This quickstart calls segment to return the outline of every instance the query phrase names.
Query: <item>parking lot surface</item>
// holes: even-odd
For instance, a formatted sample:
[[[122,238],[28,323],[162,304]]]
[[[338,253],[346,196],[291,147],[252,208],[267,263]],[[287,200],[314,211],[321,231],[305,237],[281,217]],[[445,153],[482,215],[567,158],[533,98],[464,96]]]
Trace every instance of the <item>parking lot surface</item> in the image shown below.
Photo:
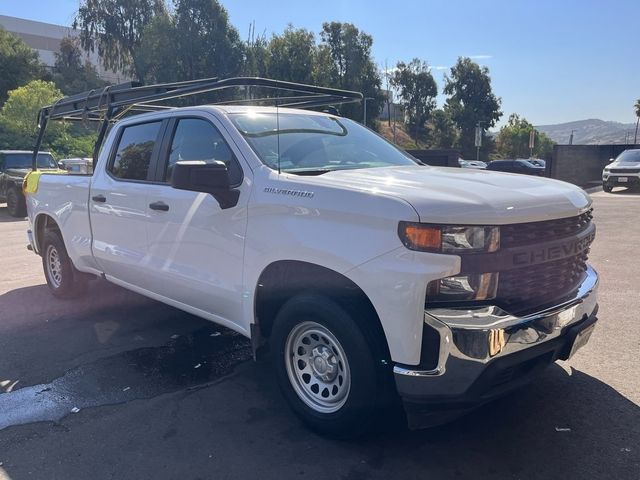
[[[25,221],[10,218],[0,204],[0,479],[160,479],[311,478],[360,480],[393,478],[640,479],[640,290],[637,279],[640,271],[640,193],[621,191],[613,194],[593,193],[598,234],[590,258],[601,276],[599,324],[589,343],[569,361],[556,363],[531,385],[445,426],[413,433],[397,427],[371,437],[347,442],[323,438],[307,430],[290,412],[277,389],[268,364],[252,362],[249,342],[225,329],[101,281],[92,282],[87,295],[80,300],[61,301],[49,296],[38,257],[25,249]]]

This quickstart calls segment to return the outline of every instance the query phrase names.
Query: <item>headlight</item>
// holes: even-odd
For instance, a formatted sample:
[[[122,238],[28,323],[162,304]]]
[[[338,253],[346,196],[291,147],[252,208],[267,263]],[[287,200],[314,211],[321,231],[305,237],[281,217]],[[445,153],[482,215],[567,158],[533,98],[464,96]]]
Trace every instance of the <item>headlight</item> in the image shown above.
[[[430,282],[427,289],[427,304],[444,302],[477,301],[489,300],[496,297],[498,284],[499,274],[497,273],[490,273],[458,275]]]
[[[437,226],[411,222],[399,222],[399,235],[401,240],[406,247],[412,250],[442,253],[458,253],[495,252],[499,247],[499,227],[471,226]]]

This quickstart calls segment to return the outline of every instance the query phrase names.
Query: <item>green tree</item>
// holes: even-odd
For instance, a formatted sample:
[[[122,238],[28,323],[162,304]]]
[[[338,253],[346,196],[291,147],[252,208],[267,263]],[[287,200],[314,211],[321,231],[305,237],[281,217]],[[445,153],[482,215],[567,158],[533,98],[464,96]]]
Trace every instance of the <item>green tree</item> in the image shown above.
[[[436,109],[431,113],[430,128],[430,143],[432,147],[447,149],[452,148],[457,142],[458,133],[455,125],[448,112],[442,109]]]
[[[312,75],[313,83],[320,86],[331,87],[335,85],[336,78],[338,77],[337,67],[332,58],[330,49],[325,43],[317,46],[314,59]]]
[[[166,12],[154,17],[144,30],[140,44],[136,51],[137,65],[141,76],[148,84],[157,83],[174,82],[182,79],[176,67],[176,60],[179,56],[176,39],[177,33],[174,16]]]
[[[637,118],[635,131],[634,140],[634,144],[637,144],[638,130],[638,129],[640,122],[640,99],[638,99],[634,105],[634,108],[635,114]]]
[[[8,98],[0,112],[0,119],[8,129],[30,136],[34,135],[37,128],[36,121],[38,112],[43,106],[50,105],[63,96],[62,92],[57,88],[53,82],[48,82],[40,80],[33,80],[25,85],[9,92]]]
[[[60,51],[55,53],[55,59],[53,80],[57,87],[66,95],[71,95],[90,90],[104,87],[107,83],[100,79],[94,66],[88,61],[82,61],[82,53],[79,40],[73,37],[64,37],[60,44]]]
[[[465,158],[474,158],[476,153],[474,145],[476,124],[480,123],[484,130],[493,127],[503,114],[500,109],[501,99],[493,94],[488,67],[481,67],[470,59],[465,57],[460,57],[455,66],[451,67],[450,75],[445,77],[445,84],[444,93],[449,96],[446,101],[445,108],[460,131],[459,145]],[[483,139],[482,158],[487,159],[490,149],[485,146],[490,143],[485,135]]]
[[[437,85],[431,73],[427,63],[419,59],[415,58],[409,64],[402,62],[398,62],[391,81],[393,86],[397,88],[399,93],[400,102],[403,107],[410,126],[414,132],[414,138],[417,146],[419,131],[424,129],[424,124],[430,117],[432,110],[436,107]]]
[[[313,83],[313,69],[317,47],[316,44],[314,34],[303,28],[295,29],[290,23],[281,35],[274,35],[269,43],[268,72],[269,76],[276,79],[301,83]]]
[[[322,43],[321,48],[326,48],[326,53],[320,52],[320,60],[324,62],[330,60],[329,64],[325,65],[331,76],[331,86],[361,92],[365,98],[370,98],[367,104],[368,124],[372,126],[381,109],[384,99],[381,89],[381,77],[376,65],[372,58],[371,52],[373,41],[372,37],[359,29],[352,23],[328,22],[323,24],[321,36]],[[346,104],[341,107],[341,113],[346,116],[360,121],[363,117],[364,101],[360,104]]]
[[[529,146],[529,141],[531,132],[535,132],[535,145],[533,151],[533,157],[537,158],[550,159],[553,149],[554,142],[543,133],[536,130],[533,125],[525,119],[514,113],[509,116],[508,123],[501,128],[495,140],[498,155],[502,158],[529,158],[531,153]]]
[[[81,0],[80,6],[73,23],[73,29],[80,29],[80,39],[82,47],[89,52],[97,51],[104,66],[109,69],[135,75],[140,81],[144,81],[144,73],[138,62],[136,54],[141,42],[144,29],[156,15],[166,11],[163,0]]]
[[[36,119],[39,111],[43,106],[50,105],[63,96],[62,92],[53,83],[40,80],[33,80],[25,85],[9,92],[9,97],[0,111],[0,148],[7,149],[32,149],[37,131]],[[95,133],[70,128],[70,126],[60,122],[51,122],[47,127],[46,135],[41,149],[52,149],[59,157],[70,156],[89,156],[92,150]]]
[[[269,46],[269,42],[264,34],[255,37],[252,26],[244,51],[245,51],[244,66],[243,64],[242,74],[246,76],[263,77],[268,77]]]
[[[189,80],[208,77],[221,77],[238,75],[242,70],[244,54],[244,46],[235,27],[230,24],[227,11],[217,0],[175,0],[175,39],[178,56],[167,60],[176,64],[180,80]]]
[[[39,76],[42,72],[42,68],[38,60],[37,52],[29,47],[18,37],[8,32],[0,26],[0,73],[0,106],[6,101],[9,91],[18,87]]]

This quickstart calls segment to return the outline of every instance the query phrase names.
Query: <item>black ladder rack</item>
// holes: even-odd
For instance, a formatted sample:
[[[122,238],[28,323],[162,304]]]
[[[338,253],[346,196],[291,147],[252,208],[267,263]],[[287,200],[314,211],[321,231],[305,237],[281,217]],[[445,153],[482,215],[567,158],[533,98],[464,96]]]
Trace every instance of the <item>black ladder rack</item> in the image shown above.
[[[94,148],[93,157],[94,166],[102,142],[110,122],[117,120],[127,113],[140,113],[172,108],[161,103],[174,99],[239,87],[257,87],[277,92],[277,96],[271,96],[214,102],[207,105],[252,104],[274,104],[278,106],[303,109],[357,102],[363,101],[363,94],[357,92],[257,77],[234,77],[225,79],[211,78],[180,82],[149,85],[132,82],[109,86],[60,99],[56,103],[42,108],[38,116],[38,134],[34,148],[32,163],[33,170],[37,169],[37,154],[40,148],[48,122],[52,120],[85,121],[102,122]],[[289,92],[284,96],[280,96],[280,92]]]

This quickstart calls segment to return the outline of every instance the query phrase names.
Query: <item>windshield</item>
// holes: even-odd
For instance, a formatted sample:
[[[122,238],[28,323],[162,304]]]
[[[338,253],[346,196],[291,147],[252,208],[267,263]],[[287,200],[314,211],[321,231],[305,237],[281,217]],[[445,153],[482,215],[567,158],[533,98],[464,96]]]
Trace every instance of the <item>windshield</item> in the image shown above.
[[[619,155],[616,159],[617,162],[630,163],[640,163],[640,149],[636,149],[632,150],[626,150]]]
[[[280,152],[280,171],[294,173],[322,173],[334,170],[367,168],[406,165],[416,165],[416,161],[411,157],[369,130],[348,119],[325,116],[284,113],[277,118],[275,113],[258,113],[253,112],[246,114],[233,114],[230,118],[264,164],[274,169],[278,170],[278,152]],[[280,135],[276,135],[279,127]]]
[[[535,164],[531,161],[526,159],[520,159],[516,162],[529,166],[530,167],[538,168],[540,166]]]
[[[32,153],[12,153],[10,154],[5,154],[6,164],[6,168],[27,169],[32,168]],[[51,154],[38,153],[37,164],[38,168],[57,168],[57,165]]]

